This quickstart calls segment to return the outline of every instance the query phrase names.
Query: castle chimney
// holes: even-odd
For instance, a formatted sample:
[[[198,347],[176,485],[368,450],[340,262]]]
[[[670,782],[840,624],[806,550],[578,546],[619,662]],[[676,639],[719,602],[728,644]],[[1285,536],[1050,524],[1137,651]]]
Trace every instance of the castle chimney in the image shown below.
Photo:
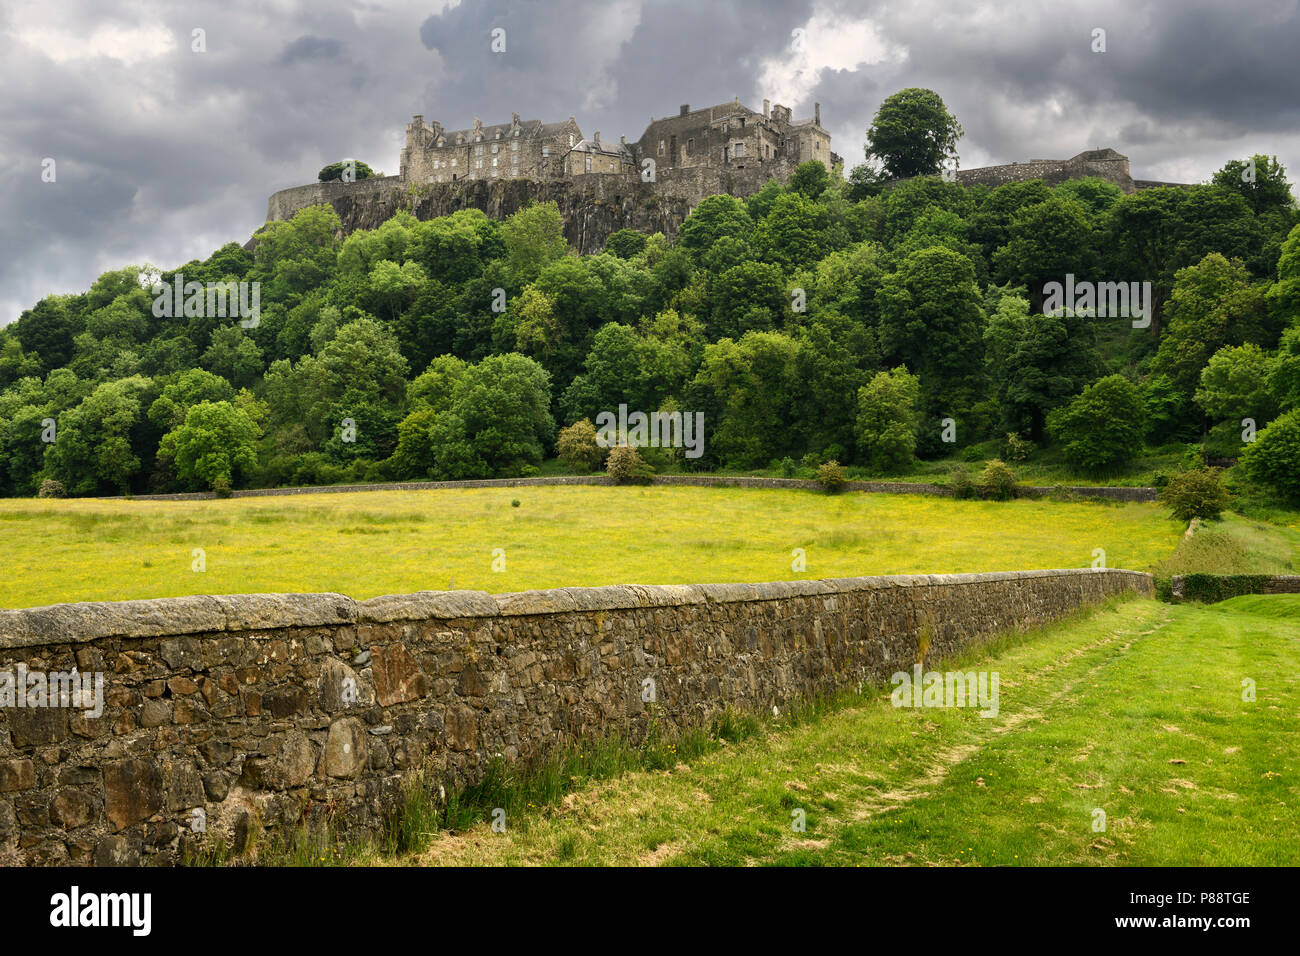
[[[594,142],[597,147],[601,146],[600,145],[600,133],[598,130],[594,132]]]
[[[770,110],[770,100],[765,98],[763,101],[763,115],[765,119],[768,118]]]
[[[679,116],[686,116],[689,111],[689,104],[682,104],[680,107],[680,111]]]
[[[815,125],[819,126],[821,125],[820,112],[820,102],[814,104],[814,117]]]
[[[620,144],[625,146],[626,144],[626,139],[625,135],[621,135],[620,138]]]

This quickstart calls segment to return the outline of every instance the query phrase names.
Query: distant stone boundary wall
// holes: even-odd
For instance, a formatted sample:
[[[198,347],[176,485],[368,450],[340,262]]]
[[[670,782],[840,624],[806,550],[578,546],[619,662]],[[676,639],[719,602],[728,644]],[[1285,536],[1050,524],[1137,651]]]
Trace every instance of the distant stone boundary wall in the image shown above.
[[[176,863],[200,819],[208,837],[243,846],[249,832],[325,822],[353,838],[374,837],[400,803],[404,778],[421,767],[448,790],[480,779],[496,754],[510,761],[542,754],[555,744],[620,732],[640,741],[652,717],[644,699],[653,687],[655,720],[675,729],[710,719],[728,706],[758,713],[911,667],[923,642],[930,660],[942,658],[1002,631],[1039,625],[1118,594],[1152,594],[1151,576],[1128,571],[1084,569],[742,584],[576,588],[495,595],[479,592],[424,592],[356,601],[340,594],[269,594],[78,604],[0,611],[0,672],[104,674],[104,708],[98,717],[70,707],[0,707],[0,860],[23,864],[123,865]]]
[[[232,492],[230,497],[252,497],[303,494],[398,490],[435,490],[461,488],[521,487],[555,485],[613,485],[611,479],[602,475],[584,476],[550,476],[529,478],[399,482],[241,490]],[[695,475],[655,475],[651,483],[657,485],[743,487],[820,490],[820,484],[816,480],[737,476]],[[1136,502],[1158,501],[1158,489],[1147,487],[1097,486],[1017,486],[1017,497],[1040,498],[1059,493],[1077,497]],[[939,484],[877,481],[848,481],[845,490],[873,493],[918,494],[952,497],[952,490]],[[204,500],[217,498],[214,492],[182,493],[132,496],[132,500]]]
[[[1223,575],[1198,573],[1186,575],[1175,575],[1170,580],[1170,593],[1174,599],[1214,603],[1247,594],[1289,594],[1300,593],[1300,575],[1277,575],[1247,574]]]

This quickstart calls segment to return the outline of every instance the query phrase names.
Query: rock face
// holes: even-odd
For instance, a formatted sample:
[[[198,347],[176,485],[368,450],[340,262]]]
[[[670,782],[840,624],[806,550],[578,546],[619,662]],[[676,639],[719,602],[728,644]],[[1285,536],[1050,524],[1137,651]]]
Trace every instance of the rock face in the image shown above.
[[[733,707],[757,712],[909,668],[923,645],[931,662],[1007,629],[1035,626],[1117,593],[1152,594],[1152,577],[1128,571],[1091,569],[693,586],[569,588],[492,596],[481,592],[423,592],[356,602],[339,594],[211,596],[0,611],[0,672],[104,674],[103,710],[0,708],[0,856],[32,864],[114,865],[176,863],[187,846],[219,839],[240,848],[250,834],[306,822],[361,839],[376,837],[400,802],[403,779],[416,770],[449,790],[481,779],[494,757],[525,758],[557,743],[618,731],[639,740],[650,724],[644,689],[652,686],[654,719],[679,728]]]
[[[481,210],[491,218],[502,219],[534,202],[555,201],[563,218],[565,237],[582,255],[601,251],[609,235],[625,227],[649,234],[661,232],[671,241],[693,206],[689,199],[665,196],[647,184],[623,181],[611,182],[608,177],[578,175],[568,180],[543,182],[530,180],[470,180],[463,183],[410,184],[400,177],[378,177],[351,183],[336,182],[311,184],[277,192],[268,199],[268,222],[288,219],[307,206],[328,202],[340,216],[343,233],[378,227],[399,210],[409,210],[421,221],[471,208]]]

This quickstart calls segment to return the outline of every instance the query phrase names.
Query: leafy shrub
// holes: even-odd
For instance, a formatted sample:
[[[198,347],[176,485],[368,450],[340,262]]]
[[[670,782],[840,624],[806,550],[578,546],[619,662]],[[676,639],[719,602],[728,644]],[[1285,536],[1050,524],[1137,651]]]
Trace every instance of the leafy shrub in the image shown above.
[[[797,464],[791,457],[787,456],[780,461],[779,466],[782,477],[787,478],[794,478],[797,472]]]
[[[1300,498],[1300,409],[1295,409],[1282,415],[1257,433],[1255,442],[1249,445],[1239,460],[1248,476],[1290,499]]]
[[[803,468],[810,470],[816,470],[820,465],[822,460],[816,452],[809,452],[802,457],[800,462]]]
[[[1016,478],[1012,469],[999,459],[993,459],[988,462],[981,473],[978,486],[982,497],[998,500],[1007,500],[1015,496]]]
[[[1197,468],[1185,470],[1171,477],[1160,493],[1160,500],[1170,508],[1174,517],[1184,522],[1194,518],[1217,519],[1230,502],[1231,496],[1222,483],[1221,472],[1217,469]]]
[[[1017,432],[1008,432],[1005,437],[1003,444],[1003,453],[1005,460],[1018,462],[1026,460],[1033,452],[1036,447],[1032,441],[1020,437]]]
[[[627,445],[619,445],[610,449],[607,461],[607,474],[617,484],[649,484],[654,474],[654,469],[645,462],[635,448]]]
[[[519,499],[512,499],[511,506],[516,508],[520,507],[521,503]]]
[[[847,478],[844,468],[834,459],[819,466],[817,470],[817,481],[827,493],[836,493],[844,489],[847,483]]]
[[[43,498],[61,498],[66,497],[66,491],[64,485],[56,479],[46,478],[41,483],[38,493],[38,497]]]
[[[976,491],[975,483],[967,468],[955,465],[950,470],[947,485],[952,491],[954,499],[969,499],[975,497]]]
[[[218,475],[212,482],[212,489],[216,494],[218,498],[227,498],[231,497],[232,491],[230,480],[224,475]]]
[[[609,451],[598,444],[596,428],[589,419],[581,419],[561,430],[556,443],[557,457],[572,469],[579,471],[593,471],[600,467]]]

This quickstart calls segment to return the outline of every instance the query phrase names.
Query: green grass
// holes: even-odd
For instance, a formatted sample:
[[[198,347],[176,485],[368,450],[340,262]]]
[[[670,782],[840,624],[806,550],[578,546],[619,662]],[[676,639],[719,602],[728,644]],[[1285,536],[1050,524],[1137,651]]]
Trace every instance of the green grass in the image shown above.
[[[72,601],[116,600],[212,593],[339,591],[360,598],[422,590],[479,589],[497,593],[559,586],[763,581],[906,573],[931,573],[1085,567],[1102,547],[1108,566],[1147,570],[1173,552],[1183,527],[1157,505],[1037,501],[954,501],[937,497],[853,494],[830,496],[814,491],[745,488],[541,486],[508,488],[361,492],[195,501],[68,500],[11,499],[0,502],[0,550],[7,573],[0,580],[0,607],[21,607]],[[806,570],[792,571],[793,550],[805,550]],[[505,571],[493,572],[493,550],[505,550]],[[205,572],[192,571],[194,549],[204,550]]]
[[[1211,607],[1171,606],[1141,599],[1115,604],[1029,634],[1009,635],[940,667],[999,672],[1001,709],[995,718],[983,719],[973,710],[892,708],[888,688],[867,687],[861,698],[791,726],[787,718],[767,718],[762,732],[706,748],[670,767],[576,780],[568,793],[509,813],[505,833],[493,832],[485,820],[423,835],[423,849],[397,858],[402,864],[966,865],[1293,865],[1300,861],[1300,723],[1300,597],[1251,595]],[[1243,701],[1242,681],[1255,681],[1255,701]],[[806,831],[791,828],[795,810],[806,815]],[[375,853],[354,858],[369,863],[394,861]],[[1094,829],[1098,809],[1105,812],[1105,830]]]
[[[1182,540],[1173,554],[1156,565],[1155,572],[1159,577],[1197,573],[1218,574],[1292,574],[1296,572],[1297,553],[1300,548],[1300,530],[1296,526],[1263,522],[1228,513],[1221,520],[1203,523],[1191,537]]]

